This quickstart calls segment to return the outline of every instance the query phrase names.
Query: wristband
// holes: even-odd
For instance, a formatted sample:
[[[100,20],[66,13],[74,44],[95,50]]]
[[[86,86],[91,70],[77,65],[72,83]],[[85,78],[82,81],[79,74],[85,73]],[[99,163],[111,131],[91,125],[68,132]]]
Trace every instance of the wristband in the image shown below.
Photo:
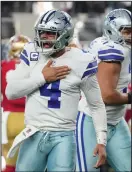
[[[98,144],[102,144],[106,146],[107,142],[107,132],[100,131],[102,132],[97,133],[97,142]]]

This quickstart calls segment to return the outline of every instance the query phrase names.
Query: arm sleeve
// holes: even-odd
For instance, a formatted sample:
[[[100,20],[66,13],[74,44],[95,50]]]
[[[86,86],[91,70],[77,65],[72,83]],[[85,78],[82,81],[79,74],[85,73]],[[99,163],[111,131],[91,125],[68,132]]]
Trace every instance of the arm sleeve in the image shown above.
[[[89,107],[91,112],[91,114],[93,121],[96,133],[97,140],[98,144],[102,144],[106,145],[107,135],[107,122],[105,106],[102,99],[101,93],[97,80],[96,75],[92,75],[91,77],[87,77],[83,78],[81,85],[81,89],[84,93]]]
[[[37,71],[35,75],[31,76],[30,75],[30,70],[28,66],[22,61],[21,62],[17,67],[16,70],[9,71],[6,76],[7,84],[5,92],[6,95],[9,100],[11,99],[15,99],[23,97],[31,93],[39,87],[46,83],[43,75],[40,70],[38,73]]]

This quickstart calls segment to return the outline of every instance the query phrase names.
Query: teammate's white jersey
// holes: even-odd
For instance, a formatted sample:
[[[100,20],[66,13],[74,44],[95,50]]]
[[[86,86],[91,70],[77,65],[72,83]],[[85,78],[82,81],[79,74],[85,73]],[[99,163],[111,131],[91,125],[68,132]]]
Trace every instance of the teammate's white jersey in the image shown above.
[[[96,59],[93,55],[89,53],[85,53],[81,50],[76,48],[70,48],[61,56],[57,58],[52,58],[54,66],[59,66],[66,65],[72,69],[69,75],[67,75],[65,79],[59,80],[50,84],[46,83],[42,74],[42,70],[49,60],[49,58],[43,55],[36,52],[33,43],[27,43],[21,55],[21,62],[18,66],[16,70],[11,72],[7,76],[7,80],[8,82],[6,91],[7,97],[11,99],[27,95],[26,105],[25,112],[25,123],[42,129],[51,131],[68,130],[74,130],[76,125],[76,118],[78,111],[78,104],[80,97],[80,88],[84,92],[86,96],[92,112],[92,116],[96,116],[100,113],[102,113],[103,119],[103,125],[98,123],[99,129],[106,130],[107,126],[105,124],[106,120],[105,113],[106,113],[104,104],[100,93],[98,84],[96,79],[96,75],[94,75],[97,71],[97,63]]]
[[[100,38],[97,38],[91,42],[89,49],[90,52],[95,53],[95,54],[98,58],[97,60],[99,64],[102,61],[117,61],[121,62],[121,69],[119,78],[118,82],[117,87],[116,89],[120,92],[125,93],[127,92],[128,83],[130,82],[129,71],[130,64],[131,52],[129,48],[127,47],[125,47],[110,40],[108,42],[107,38],[103,37],[98,37]],[[108,123],[114,125],[116,125],[120,120],[125,113],[126,107],[126,105],[122,105],[114,106],[106,105],[107,119]],[[84,95],[82,95],[82,98],[79,104],[79,110],[80,110],[84,112],[88,115],[90,115],[90,111],[87,105]]]

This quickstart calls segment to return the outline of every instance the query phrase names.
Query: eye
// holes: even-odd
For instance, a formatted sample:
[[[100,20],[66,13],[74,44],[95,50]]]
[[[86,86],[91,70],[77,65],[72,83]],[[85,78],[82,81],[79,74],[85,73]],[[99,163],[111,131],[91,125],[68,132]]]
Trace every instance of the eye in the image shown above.
[[[41,30],[38,31],[39,35],[46,33],[44,32],[46,31]]]
[[[48,32],[48,35],[53,36],[57,35],[56,34],[56,32]]]

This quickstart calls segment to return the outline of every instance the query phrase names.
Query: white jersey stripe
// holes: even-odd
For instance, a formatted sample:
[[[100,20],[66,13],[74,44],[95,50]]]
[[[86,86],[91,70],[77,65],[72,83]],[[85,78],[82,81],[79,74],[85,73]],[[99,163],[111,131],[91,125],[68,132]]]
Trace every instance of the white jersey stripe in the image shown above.
[[[85,159],[83,154],[84,150],[81,137],[82,137],[82,131],[81,133],[82,129],[81,131],[82,125],[82,119],[84,115],[83,116],[83,112],[79,112],[77,120],[78,125],[76,126],[78,126],[77,129],[77,142],[78,150],[77,148],[78,152],[78,155],[77,153],[78,158],[77,156],[79,163],[79,167],[80,171],[86,171],[85,165],[86,163],[85,164]]]

